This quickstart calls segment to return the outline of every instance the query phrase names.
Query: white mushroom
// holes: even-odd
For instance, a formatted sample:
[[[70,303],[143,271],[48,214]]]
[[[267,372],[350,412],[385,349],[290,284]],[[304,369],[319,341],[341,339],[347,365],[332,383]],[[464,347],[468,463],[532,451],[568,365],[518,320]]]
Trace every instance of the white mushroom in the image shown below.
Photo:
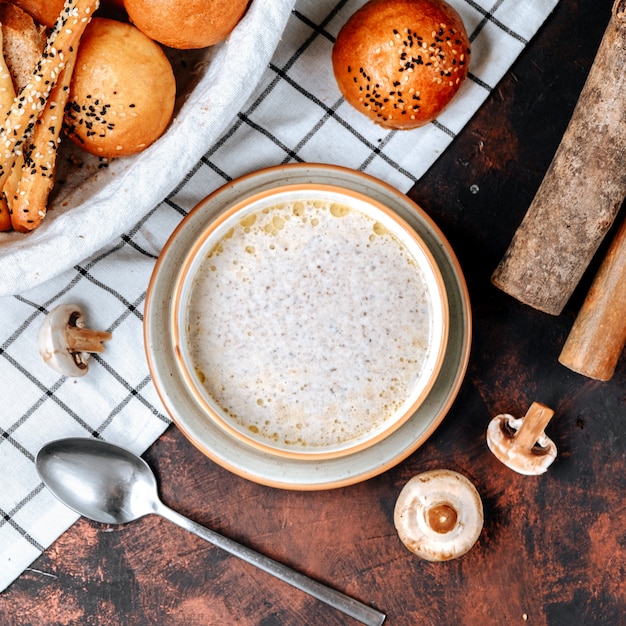
[[[112,336],[110,332],[100,331],[95,331],[84,328],[82,310],[75,304],[64,304],[56,307],[50,311],[44,320],[39,332],[39,352],[48,365],[63,375],[75,377],[83,376],[88,370],[88,360],[91,353],[104,351],[103,342],[109,340]]]
[[[415,476],[406,483],[397,500],[394,512],[394,524],[402,542],[410,551],[429,561],[444,561],[459,557],[468,552],[476,542],[482,530],[484,519],[482,501],[474,485],[464,476],[451,470],[439,469],[425,472]]]
[[[501,414],[492,419],[488,427],[486,437],[488,446],[495,456],[508,467],[519,473],[526,475],[538,475],[545,472],[557,456],[557,449],[555,443],[545,435],[544,430],[553,415],[554,411],[541,403],[534,402],[528,410],[524,418],[516,418],[508,414]]]

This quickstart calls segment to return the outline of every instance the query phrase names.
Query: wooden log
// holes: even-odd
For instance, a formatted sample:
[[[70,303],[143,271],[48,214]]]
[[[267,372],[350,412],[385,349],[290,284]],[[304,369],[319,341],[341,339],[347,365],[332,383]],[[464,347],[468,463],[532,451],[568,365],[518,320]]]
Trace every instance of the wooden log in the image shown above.
[[[611,18],[566,131],[544,178],[506,253],[492,276],[492,282],[506,293],[539,310],[555,315],[561,313],[613,222],[626,195],[626,0],[617,0],[613,6]]]
[[[576,372],[594,379],[606,381],[612,377],[617,363],[626,343],[626,218],[620,228],[593,282],[560,355],[559,362]]]

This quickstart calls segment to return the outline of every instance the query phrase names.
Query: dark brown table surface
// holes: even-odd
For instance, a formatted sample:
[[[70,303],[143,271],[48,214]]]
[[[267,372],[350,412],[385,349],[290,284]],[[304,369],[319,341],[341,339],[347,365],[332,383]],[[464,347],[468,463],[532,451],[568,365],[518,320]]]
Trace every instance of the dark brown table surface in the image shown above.
[[[466,277],[472,301],[474,332],[469,368],[456,402],[434,435],[410,457],[382,475],[351,487],[301,493],[261,486],[233,475],[204,457],[172,426],[144,455],[159,476],[163,501],[182,513],[385,612],[388,625],[587,624],[626,624],[626,358],[622,358],[610,382],[591,381],[556,362],[598,262],[593,263],[564,312],[558,318],[533,310],[494,288],[489,279],[539,186],[569,120],[609,18],[612,0],[561,0],[556,10],[465,130],[409,194],[435,219],[455,249]],[[0,624],[195,625],[324,625],[356,623],[336,611],[153,515],[125,527],[104,526],[81,519],[0,596]],[[424,562],[402,546],[393,525],[393,510],[398,493],[409,478],[425,470],[444,467],[463,473],[474,483],[484,500],[485,526],[477,544],[463,558],[443,563]],[[485,445],[485,431],[491,418],[502,411],[522,416],[533,401],[541,401],[556,410],[546,432],[558,445],[559,457],[544,476],[519,476],[498,462]]]

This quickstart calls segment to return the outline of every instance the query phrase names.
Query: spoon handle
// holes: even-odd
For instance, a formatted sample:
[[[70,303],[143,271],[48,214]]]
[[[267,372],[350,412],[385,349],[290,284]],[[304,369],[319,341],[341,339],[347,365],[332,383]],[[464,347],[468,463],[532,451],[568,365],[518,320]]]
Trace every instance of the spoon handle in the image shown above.
[[[155,512],[184,529],[272,575],[346,614],[368,626],[380,626],[384,622],[386,615],[336,590],[326,586],[294,570],[287,566],[198,524],[161,503]]]

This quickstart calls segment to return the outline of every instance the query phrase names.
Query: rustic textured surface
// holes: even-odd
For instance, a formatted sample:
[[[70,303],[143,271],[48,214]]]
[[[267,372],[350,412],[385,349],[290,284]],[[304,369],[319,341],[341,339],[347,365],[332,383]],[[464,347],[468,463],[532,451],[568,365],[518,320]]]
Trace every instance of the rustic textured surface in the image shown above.
[[[474,311],[475,334],[469,370],[457,402],[433,437],[406,461],[376,479],[338,490],[304,493],[276,490],[235,477],[200,455],[176,429],[170,429],[145,455],[161,479],[163,500],[177,510],[385,611],[391,626],[523,624],[546,625],[622,623],[626,612],[626,520],[624,498],[626,483],[626,360],[623,355],[610,382],[600,383],[575,374],[556,361],[591,280],[587,276],[562,315],[555,318],[525,306],[490,285],[490,277],[534,195],[562,136],[606,25],[612,1],[564,0],[478,115],[411,194],[440,225],[455,248],[467,278]],[[151,517],[119,529],[80,520],[0,597],[0,624],[160,625],[327,626],[354,623],[332,610],[158,518]],[[469,477],[482,495],[486,523],[477,545],[461,559],[429,564],[404,549],[393,528],[393,506],[402,487],[417,472],[440,467],[451,468]],[[558,444],[559,457],[543,477],[526,477],[507,470],[486,448],[485,431],[493,415],[505,412],[523,415],[535,399],[556,410],[546,432]]]

